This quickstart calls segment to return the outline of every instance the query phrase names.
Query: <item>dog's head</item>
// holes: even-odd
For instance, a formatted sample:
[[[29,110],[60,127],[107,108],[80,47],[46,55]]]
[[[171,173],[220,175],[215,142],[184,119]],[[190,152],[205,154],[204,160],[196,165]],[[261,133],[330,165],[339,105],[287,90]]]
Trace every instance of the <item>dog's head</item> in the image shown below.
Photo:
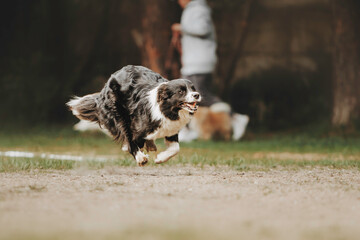
[[[169,116],[173,115],[177,116],[179,111],[183,109],[187,111],[191,114],[195,113],[198,108],[198,104],[201,100],[201,96],[196,90],[192,82],[186,79],[176,79],[161,85],[158,90],[157,100],[160,106],[161,111],[166,115],[164,116]]]

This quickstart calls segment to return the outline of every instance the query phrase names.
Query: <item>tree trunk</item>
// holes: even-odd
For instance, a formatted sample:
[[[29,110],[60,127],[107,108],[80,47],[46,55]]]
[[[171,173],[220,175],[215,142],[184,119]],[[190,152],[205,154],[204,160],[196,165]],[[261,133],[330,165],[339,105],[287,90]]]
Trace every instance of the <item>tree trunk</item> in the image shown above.
[[[334,28],[334,38],[333,61],[334,76],[333,83],[333,101],[332,124],[335,126],[350,126],[354,120],[359,120],[360,100],[360,83],[360,73],[359,42],[358,36],[356,36],[359,26],[357,16],[359,10],[357,9],[358,3],[355,2],[358,0],[333,0]]]
[[[171,38],[171,25],[180,20],[175,17],[180,15],[179,7],[177,5],[176,1],[160,0],[143,0],[142,4],[144,7],[143,14],[139,14],[142,18],[141,42],[142,56],[142,64],[150,69],[163,75],[165,74],[165,69],[164,64]]]
[[[237,42],[232,56],[230,56],[231,61],[230,62],[229,68],[227,70],[224,74],[225,75],[224,82],[223,86],[225,87],[229,86],[232,81],[234,77],[236,67],[238,62],[242,56],[244,44],[246,39],[249,27],[250,17],[251,19],[252,8],[254,4],[254,0],[246,0],[244,3],[242,17],[241,25],[238,29],[238,34],[239,38]],[[223,88],[221,95],[225,92]]]

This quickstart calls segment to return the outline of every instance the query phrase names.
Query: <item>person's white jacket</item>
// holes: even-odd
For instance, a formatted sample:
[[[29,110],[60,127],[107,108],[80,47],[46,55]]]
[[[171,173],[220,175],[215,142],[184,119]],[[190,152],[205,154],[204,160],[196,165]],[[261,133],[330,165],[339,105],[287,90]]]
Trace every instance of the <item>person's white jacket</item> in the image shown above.
[[[182,75],[187,76],[197,74],[202,74],[213,73],[217,61],[216,50],[216,37],[214,25],[211,18],[211,10],[205,0],[192,0],[187,5],[183,11],[181,19],[182,42],[182,67],[181,71]]]

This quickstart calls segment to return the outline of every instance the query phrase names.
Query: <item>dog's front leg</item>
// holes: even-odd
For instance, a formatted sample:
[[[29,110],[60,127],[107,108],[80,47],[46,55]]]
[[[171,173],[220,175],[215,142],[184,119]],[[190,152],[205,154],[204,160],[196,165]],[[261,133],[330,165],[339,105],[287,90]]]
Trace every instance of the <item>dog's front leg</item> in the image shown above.
[[[175,156],[179,151],[180,149],[178,139],[178,134],[177,134],[170,137],[165,137],[165,143],[167,147],[168,148],[164,151],[158,154],[156,159],[155,162],[156,163],[158,164],[161,163],[168,161],[171,157]]]
[[[144,147],[144,142],[138,143],[131,141],[129,144],[129,150],[131,154],[132,154],[136,161],[139,166],[143,166],[148,162],[149,156],[143,153],[140,149]]]
[[[145,140],[141,139],[134,140],[132,130],[130,126],[132,125],[132,119],[130,116],[129,111],[126,106],[127,100],[125,96],[121,91],[121,87],[114,76],[109,83],[109,88],[112,90],[106,93],[113,98],[112,103],[116,109],[112,111],[116,111],[115,119],[118,127],[124,135],[124,141],[122,150],[128,150],[130,154],[134,157],[136,161],[139,166],[144,166],[148,161],[148,155],[144,154],[141,150],[144,146]]]

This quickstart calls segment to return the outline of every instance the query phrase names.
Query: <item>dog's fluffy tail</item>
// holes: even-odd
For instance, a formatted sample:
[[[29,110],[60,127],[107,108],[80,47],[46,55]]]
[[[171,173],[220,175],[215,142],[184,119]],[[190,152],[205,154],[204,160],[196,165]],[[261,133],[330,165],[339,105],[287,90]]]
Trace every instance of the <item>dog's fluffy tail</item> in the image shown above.
[[[96,122],[98,121],[97,107],[96,98],[98,94],[99,93],[94,93],[96,94],[90,94],[83,97],[75,97],[68,102],[66,104],[75,116],[79,118],[79,119],[91,121]]]

